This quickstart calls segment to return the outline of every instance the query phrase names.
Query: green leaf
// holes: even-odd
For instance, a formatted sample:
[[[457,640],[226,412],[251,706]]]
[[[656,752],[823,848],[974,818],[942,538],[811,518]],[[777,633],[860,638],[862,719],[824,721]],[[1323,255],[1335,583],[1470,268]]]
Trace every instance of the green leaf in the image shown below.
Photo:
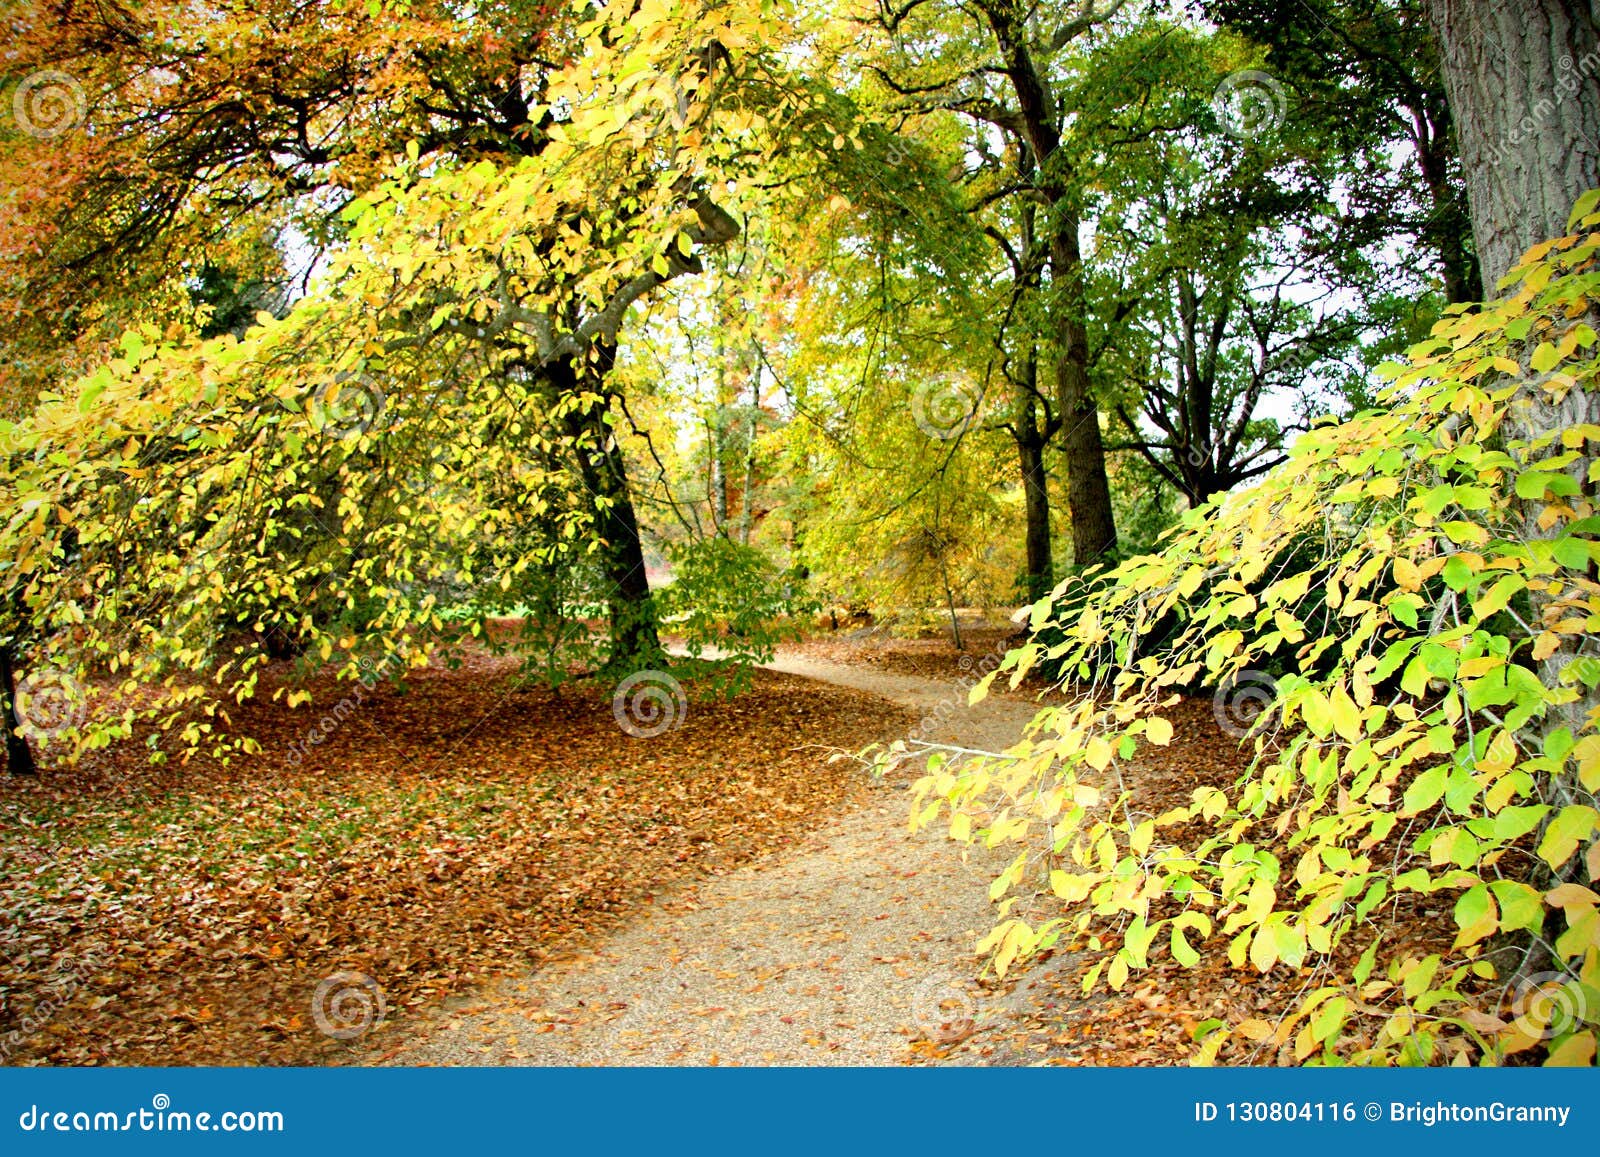
[[[1550,810],[1549,805],[1540,804],[1524,806],[1509,806],[1504,808],[1494,817],[1493,836],[1497,841],[1511,842],[1536,829]]]
[[[1380,942],[1375,938],[1363,952],[1352,972],[1352,976],[1357,985],[1364,985],[1370,977],[1375,965],[1377,950]]]
[[[1348,1005],[1347,998],[1342,995],[1335,995],[1318,1008],[1311,1020],[1310,1025],[1312,1036],[1318,1041],[1329,1042],[1337,1033],[1344,1023]]]
[[[1456,948],[1473,944],[1495,933],[1499,927],[1499,917],[1494,899],[1486,885],[1480,884],[1467,890],[1458,898],[1454,912],[1454,918],[1459,930],[1455,943]]]
[[[1501,931],[1524,931],[1537,933],[1543,925],[1545,914],[1545,907],[1542,896],[1536,889],[1520,881],[1497,880],[1490,883],[1488,887],[1498,904],[1500,912],[1499,927]]]
[[[1575,232],[1584,218],[1593,213],[1600,202],[1600,188],[1588,189],[1578,197],[1566,225],[1568,232]]]
[[[1430,808],[1442,798],[1447,784],[1448,768],[1444,765],[1439,765],[1422,772],[1408,787],[1403,795],[1402,815],[1413,815]]]
[[[1474,573],[1468,564],[1458,555],[1454,555],[1446,563],[1441,572],[1441,576],[1447,585],[1453,590],[1459,592],[1465,590],[1473,581]]]
[[[1175,925],[1171,928],[1170,941],[1171,951],[1173,959],[1183,967],[1192,967],[1200,961],[1200,953],[1189,944],[1184,935],[1183,929]]]

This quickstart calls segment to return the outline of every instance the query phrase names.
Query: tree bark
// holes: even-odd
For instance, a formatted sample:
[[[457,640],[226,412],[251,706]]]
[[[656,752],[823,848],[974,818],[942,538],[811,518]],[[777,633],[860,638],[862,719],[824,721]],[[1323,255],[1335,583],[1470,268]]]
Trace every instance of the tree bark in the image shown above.
[[[1068,480],[1068,506],[1072,527],[1073,563],[1081,568],[1095,562],[1116,545],[1116,532],[1098,407],[1092,393],[1089,372],[1091,353],[1086,324],[1087,312],[1078,215],[1070,205],[1069,161],[1062,152],[1055,100],[1030,51],[1021,7],[997,0],[979,4],[990,25],[1001,60],[1000,67],[1009,80],[1016,99],[1019,128],[1033,159],[1033,171],[1039,174],[1038,188],[1052,207],[1047,217],[1052,283],[1059,291],[1057,328],[1060,350],[1056,365],[1056,391]]]
[[[1025,500],[1025,537],[1027,598],[1031,602],[1047,597],[1054,585],[1054,576],[1051,544],[1049,503],[1044,455],[1045,441],[1033,431],[1025,430],[1016,438]]]
[[[1500,279],[1528,247],[1544,239],[1562,235],[1573,203],[1581,192],[1600,184],[1600,41],[1593,6],[1583,0],[1428,0],[1429,16],[1440,45],[1441,63],[1462,163],[1475,242],[1486,293],[1493,295]]]
[[[1574,200],[1600,182],[1600,44],[1595,7],[1572,0],[1429,0],[1429,15],[1440,42],[1442,65],[1461,154],[1474,235],[1487,293],[1497,293],[1498,282],[1530,245],[1563,234]],[[1523,375],[1521,392],[1513,398],[1502,428],[1510,442],[1526,444],[1553,431],[1600,420],[1600,395],[1580,386],[1555,397],[1532,373]],[[1581,682],[1575,701],[1549,709],[1536,728],[1546,738],[1565,727],[1573,736],[1583,735],[1598,697]],[[1596,806],[1595,793],[1585,789],[1570,766],[1547,775],[1539,787],[1544,800],[1557,808],[1575,803]],[[1546,936],[1525,949],[1516,977],[1524,979],[1554,964],[1549,947],[1563,920],[1552,913]],[[1580,646],[1570,641],[1536,665],[1546,687],[1559,686],[1564,668],[1580,658]],[[1550,538],[1565,531],[1561,522],[1542,524],[1543,502],[1522,502],[1525,538]],[[1541,887],[1555,880],[1583,880],[1583,856],[1577,855],[1555,874],[1538,862],[1532,882]],[[1558,609],[1548,591],[1534,594],[1531,610],[1536,624]],[[1578,486],[1592,497],[1585,455],[1568,468]]]
[[[1063,314],[1060,324],[1062,347],[1056,366],[1057,406],[1062,422],[1061,440],[1067,463],[1069,509],[1075,566],[1084,567],[1098,561],[1115,546],[1117,537],[1098,406],[1092,394],[1089,377],[1090,347],[1082,310],[1084,304],[1082,263],[1077,234],[1077,216],[1065,213],[1051,242],[1053,276],[1064,281]]]
[[[589,498],[596,534],[603,545],[598,553],[605,582],[611,645],[607,667],[631,673],[660,663],[663,653],[639,530],[622,452],[609,421],[610,403],[604,400],[586,409],[569,410],[564,420],[568,437],[573,441],[579,477]],[[583,388],[607,399],[603,382],[615,359],[615,345],[599,345],[592,363],[576,366],[565,362],[552,367],[552,380],[559,391]]]
[[[0,646],[0,693],[4,697],[3,707],[0,711],[0,725],[4,726],[8,770],[15,775],[32,775],[37,773],[37,765],[27,739],[19,733],[21,723],[16,704],[16,686],[13,655],[11,646]]]

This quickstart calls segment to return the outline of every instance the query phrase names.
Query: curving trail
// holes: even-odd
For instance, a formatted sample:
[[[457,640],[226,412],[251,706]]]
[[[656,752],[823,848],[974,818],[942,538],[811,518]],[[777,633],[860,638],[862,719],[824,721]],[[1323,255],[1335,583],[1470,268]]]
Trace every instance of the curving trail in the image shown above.
[[[800,848],[698,883],[658,902],[587,954],[494,986],[385,1061],[398,1064],[653,1065],[884,1065],[940,1056],[957,1048],[956,1062],[982,1062],[981,1040],[1008,1015],[1003,998],[978,988],[973,944],[993,922],[985,885],[1003,861],[1002,854],[963,850],[937,833],[907,832],[904,780],[873,787],[864,805],[819,828]],[[1033,710],[1028,703],[992,697],[970,709],[956,684],[883,673],[812,659],[780,656],[771,669],[874,693],[935,720],[930,738],[998,751],[1015,742]]]

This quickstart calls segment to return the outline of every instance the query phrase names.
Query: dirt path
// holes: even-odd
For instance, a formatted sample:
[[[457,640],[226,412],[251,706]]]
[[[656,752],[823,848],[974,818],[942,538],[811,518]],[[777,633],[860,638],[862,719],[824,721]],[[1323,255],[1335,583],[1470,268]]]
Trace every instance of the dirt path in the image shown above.
[[[678,892],[653,906],[593,952],[486,991],[446,1023],[388,1060],[398,1064],[793,1064],[882,1065],[911,1060],[916,1040],[948,1045],[968,1038],[975,1047],[1007,1012],[972,981],[978,967],[972,945],[993,921],[984,886],[997,868],[997,855],[975,851],[968,857],[938,833],[908,834],[905,783],[874,787],[867,804],[820,829],[800,848]],[[1027,703],[992,698],[969,710],[959,685],[783,656],[771,668],[879,694],[933,721],[928,737],[997,751],[1016,741],[1031,711]],[[981,1048],[961,1048],[955,1063],[980,1062]]]

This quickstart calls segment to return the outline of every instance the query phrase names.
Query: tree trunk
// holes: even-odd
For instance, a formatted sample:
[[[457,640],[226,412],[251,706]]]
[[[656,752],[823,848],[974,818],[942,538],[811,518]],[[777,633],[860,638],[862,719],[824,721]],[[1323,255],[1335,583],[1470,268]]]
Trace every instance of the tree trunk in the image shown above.
[[[714,531],[719,534],[724,533],[728,518],[730,498],[725,462],[726,447],[725,426],[727,419],[725,409],[719,403],[711,425],[711,440],[710,453],[712,522]]]
[[[1498,282],[1530,245],[1563,234],[1572,205],[1580,194],[1600,183],[1600,38],[1592,5],[1571,0],[1429,0],[1429,14],[1441,47],[1441,61],[1462,159],[1475,240],[1487,294],[1497,293]],[[1560,429],[1600,420],[1600,396],[1579,386],[1555,400],[1530,373],[1501,427],[1510,441],[1526,444]],[[1549,710],[1537,727],[1546,739],[1561,728],[1582,736],[1598,695],[1580,681],[1576,700]],[[1575,803],[1596,806],[1595,793],[1584,788],[1569,765],[1540,784],[1542,797],[1556,808]],[[1517,976],[1524,979],[1552,964],[1549,946],[1563,921],[1552,913],[1549,935],[1525,950]],[[1544,685],[1559,686],[1563,669],[1579,659],[1579,647],[1570,642],[1537,664]],[[1553,526],[1541,523],[1542,502],[1522,503],[1526,538],[1552,538],[1567,529],[1558,518]],[[1578,486],[1592,496],[1585,455],[1568,468]],[[1574,856],[1555,878],[1580,881],[1584,878],[1583,855]],[[1533,622],[1542,620],[1552,595],[1543,591],[1532,596]],[[1541,863],[1532,882],[1542,886],[1553,881]]]
[[[1051,243],[1053,276],[1063,281],[1061,332],[1062,348],[1056,365],[1058,410],[1062,423],[1061,435],[1068,477],[1068,503],[1073,543],[1073,563],[1081,568],[1100,560],[1116,543],[1116,531],[1098,408],[1091,391],[1089,376],[1090,349],[1083,313],[1082,261],[1078,242],[1076,217],[1066,213]]]
[[[1546,238],[1564,235],[1571,208],[1579,195],[1600,183],[1600,34],[1589,4],[1570,0],[1429,0],[1429,15],[1440,43],[1442,66],[1462,158],[1474,233],[1485,283],[1489,292],[1528,247]],[[1529,379],[1521,395],[1513,400],[1503,430],[1514,440],[1529,442],[1543,435],[1600,420],[1600,395],[1579,386],[1555,401]],[[1546,732],[1568,725],[1578,735],[1594,694],[1590,693],[1545,718]],[[1524,503],[1528,538],[1550,538],[1564,532],[1564,525],[1540,526],[1542,502]],[[1565,647],[1542,661],[1540,674],[1549,686],[1556,686],[1561,670],[1577,656]],[[1568,467],[1575,483],[1590,494],[1586,458]],[[1571,802],[1569,786],[1551,785],[1562,802]]]
[[[755,481],[756,455],[756,443],[761,412],[761,367],[758,359],[753,358],[750,374],[751,397],[745,432],[745,449],[744,472],[739,525],[739,540],[745,547],[749,545],[753,520],[752,492]]]
[[[1090,358],[1083,262],[1078,235],[1079,217],[1070,205],[1070,159],[1063,153],[1056,100],[1032,56],[1024,8],[1007,0],[980,0],[978,7],[992,28],[1001,68],[1009,79],[1015,99],[1018,128],[1031,154],[1039,192],[1049,205],[1050,263],[1060,318],[1056,325],[1060,346],[1056,369],[1057,400],[1068,475],[1068,506],[1072,525],[1073,563],[1082,568],[1100,559],[1116,545],[1116,532],[1097,405],[1090,389]],[[1086,14],[1066,38],[1053,45],[1056,50],[1097,23]]]
[[[596,534],[603,544],[598,554],[606,588],[611,646],[607,667],[631,672],[661,663],[663,655],[638,524],[621,448],[609,423],[610,405],[605,400],[585,410],[572,409],[564,418],[567,434],[573,441],[579,476],[588,496]],[[606,397],[603,380],[613,364],[615,347],[601,347],[594,363],[583,367],[561,366],[551,376],[558,390],[576,390],[582,374],[582,389]]]
[[[1496,294],[1497,283],[1528,247],[1544,239],[1562,235],[1573,203],[1581,192],[1600,184],[1600,38],[1591,4],[1577,0],[1428,0],[1429,17],[1440,45],[1441,64],[1463,167],[1474,236],[1486,294]]]
[[[1025,502],[1026,528],[1025,533],[1027,598],[1031,602],[1047,597],[1054,585],[1054,577],[1051,544],[1049,503],[1044,456],[1045,441],[1030,429],[1025,429],[1016,439],[1020,462]]]
[[[3,696],[3,703],[0,707],[0,725],[4,726],[8,769],[13,775],[32,775],[37,773],[37,766],[30,746],[26,738],[20,734],[21,721],[16,707],[16,686],[13,655],[10,646],[0,646],[0,692]]]

